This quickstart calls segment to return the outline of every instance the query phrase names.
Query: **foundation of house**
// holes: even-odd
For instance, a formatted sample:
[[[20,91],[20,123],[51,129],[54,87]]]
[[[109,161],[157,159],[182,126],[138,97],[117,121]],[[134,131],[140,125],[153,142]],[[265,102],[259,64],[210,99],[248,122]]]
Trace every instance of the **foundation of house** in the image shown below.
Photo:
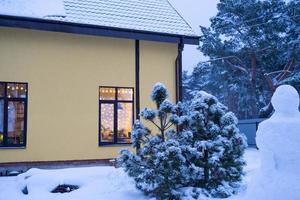
[[[61,169],[65,168],[84,167],[107,166],[115,166],[115,159],[98,159],[94,160],[78,160],[58,161],[51,161],[31,162],[26,162],[6,163],[0,163],[0,176],[15,176],[21,173],[25,172],[31,168],[48,169]]]

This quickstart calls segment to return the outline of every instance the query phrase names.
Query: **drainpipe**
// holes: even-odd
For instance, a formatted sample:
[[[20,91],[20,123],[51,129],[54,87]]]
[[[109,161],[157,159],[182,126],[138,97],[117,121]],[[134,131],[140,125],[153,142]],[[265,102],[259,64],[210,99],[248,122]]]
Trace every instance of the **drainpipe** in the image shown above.
[[[183,37],[182,39],[181,37],[179,44],[178,45],[178,54],[176,60],[175,73],[176,71],[176,102],[182,101],[183,97],[182,84],[182,53],[184,49]]]
[[[141,41],[137,40],[135,42],[135,85],[136,97],[135,104],[136,108],[136,112],[135,117],[136,115],[136,120],[139,120],[140,118],[139,113],[140,115],[140,42]],[[139,155],[141,146],[139,145],[137,145],[136,150],[136,154]]]

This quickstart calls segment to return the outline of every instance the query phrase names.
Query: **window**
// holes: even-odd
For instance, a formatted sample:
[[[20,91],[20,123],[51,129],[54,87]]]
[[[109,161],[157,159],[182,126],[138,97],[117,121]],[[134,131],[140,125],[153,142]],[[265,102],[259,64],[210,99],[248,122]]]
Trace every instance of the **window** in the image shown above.
[[[27,110],[27,83],[18,83],[4,82],[0,82],[0,147],[21,147],[26,146],[26,142]]]
[[[131,144],[131,132],[133,121],[133,88],[113,87],[99,87],[99,117],[100,121],[99,126],[99,145],[112,144]]]

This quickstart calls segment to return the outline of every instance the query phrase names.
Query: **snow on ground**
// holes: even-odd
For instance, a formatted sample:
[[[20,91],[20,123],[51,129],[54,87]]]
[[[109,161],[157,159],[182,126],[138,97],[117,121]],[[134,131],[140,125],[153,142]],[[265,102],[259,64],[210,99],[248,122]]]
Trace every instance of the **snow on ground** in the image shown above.
[[[64,4],[63,0],[0,0],[0,14],[5,15],[20,16],[38,18],[42,18],[48,16],[65,16]]]
[[[237,195],[227,199],[225,200],[244,200],[246,193],[247,186],[252,180],[253,176],[257,170],[258,169],[260,168],[261,164],[261,157],[260,153],[257,149],[253,148],[250,148],[246,150],[245,157],[247,164],[247,165],[245,168],[246,176],[243,181],[243,186],[241,189],[240,193]]]
[[[116,169],[113,167],[89,167],[85,168],[75,168],[56,170],[48,170],[32,169],[25,173],[25,176],[23,174],[17,177],[0,177],[0,200],[74,200],[104,200],[108,199],[113,200],[119,200],[146,199],[142,193],[135,188],[134,181],[125,174],[122,169]],[[50,193],[49,191],[53,190],[58,184],[72,184],[79,185],[79,189],[69,193],[59,194],[61,193]],[[21,188],[25,185],[25,181],[27,184],[29,194],[25,195],[21,192]],[[28,178],[26,176],[28,175],[32,175],[32,177]]]
[[[81,200],[104,200],[108,199],[113,200],[125,200],[150,199],[141,192],[135,188],[134,181],[124,173],[122,169],[116,169],[113,167],[88,167],[84,168],[74,168],[55,170],[50,170],[30,169],[28,172],[17,177],[0,177],[0,200]],[[246,171],[248,175],[245,178],[245,185],[249,182],[253,173],[260,165],[260,160],[258,151],[255,149],[248,149],[245,155],[247,162]],[[58,184],[71,184],[80,185],[79,189],[69,193],[59,194],[61,193],[50,193],[49,191],[53,190]],[[230,198],[230,200],[236,200],[243,199],[244,191],[243,191],[238,196]],[[24,195],[21,191],[27,183],[29,195]],[[240,189],[245,191],[245,187]]]

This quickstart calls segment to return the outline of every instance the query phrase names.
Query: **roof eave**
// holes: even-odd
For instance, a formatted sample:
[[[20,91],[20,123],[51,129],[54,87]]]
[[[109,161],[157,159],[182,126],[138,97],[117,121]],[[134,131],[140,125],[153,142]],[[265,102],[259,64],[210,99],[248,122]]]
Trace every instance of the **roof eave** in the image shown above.
[[[88,24],[84,24],[44,19],[24,17],[14,16],[0,15],[0,26],[5,27],[20,28],[37,30],[70,33],[86,35],[101,36],[121,38],[140,40],[156,41],[160,42],[179,43],[181,42],[185,44],[198,45],[200,36],[190,36],[171,34],[155,32],[145,31],[130,29],[117,28],[113,27],[100,26]]]

